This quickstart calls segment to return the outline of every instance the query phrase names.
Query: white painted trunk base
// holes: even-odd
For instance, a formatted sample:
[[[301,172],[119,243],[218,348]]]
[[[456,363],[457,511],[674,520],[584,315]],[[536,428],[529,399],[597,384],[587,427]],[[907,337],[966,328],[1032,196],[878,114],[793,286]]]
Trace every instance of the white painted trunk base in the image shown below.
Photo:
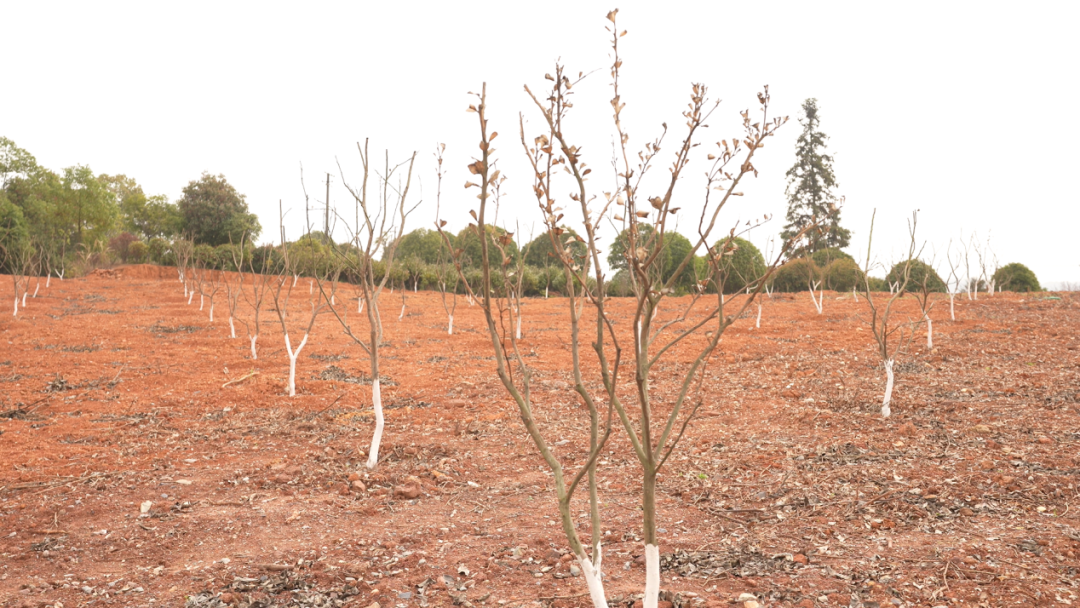
[[[646,582],[643,601],[643,608],[657,608],[660,588],[660,574],[659,551],[656,545],[646,544],[645,549],[646,575]]]
[[[215,303],[211,302],[209,312],[209,320],[212,324],[213,320],[214,304]]]
[[[46,288],[49,288],[51,280],[51,273],[47,275]]]
[[[887,376],[887,383],[882,406],[881,413],[883,417],[888,418],[891,414],[891,410],[890,406],[892,393],[894,384],[894,373],[893,368],[894,360],[890,359],[884,363]]]
[[[402,320],[405,313],[406,307],[406,305],[403,305],[400,312],[398,320],[400,321]]]
[[[758,311],[757,314],[755,327],[760,329],[760,325],[762,313],[762,305],[759,303],[757,306]]]
[[[955,312],[954,308],[955,294],[950,294],[950,315],[951,321],[955,321]]]
[[[188,300],[187,302],[189,306],[192,302],[194,294],[194,291],[192,291],[188,294]]]
[[[204,307],[204,299],[205,301],[204,295],[200,293],[200,304],[199,311],[202,311]]]
[[[19,299],[17,295],[16,295],[14,299],[14,309],[13,316],[17,316],[18,311],[19,307]]]
[[[294,280],[292,286],[295,287],[298,281],[299,275],[294,275]]]
[[[36,298],[40,287],[40,281],[38,281],[35,286],[35,290],[31,297]]]
[[[448,335],[453,335],[453,315],[449,315],[448,331]]]
[[[927,316],[929,315],[924,315],[927,326],[927,349],[932,351],[933,347],[933,329],[932,320]]]
[[[296,361],[308,338],[306,333],[298,346],[295,352],[292,350],[289,335],[285,334],[285,341],[290,363],[289,372],[288,387],[289,397],[295,396],[295,381]]]
[[[255,335],[250,338],[251,355],[253,360],[257,360],[256,343],[259,335]]]
[[[235,339],[236,337],[236,333],[235,329],[234,320],[231,314],[228,318],[230,327],[231,337],[231,338]]]
[[[23,291],[22,302],[22,307],[26,309],[27,304],[26,299],[27,301],[27,292]]]
[[[608,605],[602,579],[602,573],[598,565],[596,568],[591,561],[585,555],[576,556],[582,571],[582,576],[585,580],[592,603],[594,608],[607,608]]]
[[[372,383],[372,402],[376,420],[376,424],[369,452],[369,456],[366,465],[367,469],[373,469],[377,466],[379,448],[384,428],[384,419],[381,398],[380,380],[376,377]]]
[[[363,312],[364,305],[364,301],[363,299],[359,299],[358,310],[358,314]]]
[[[515,339],[520,340],[522,337],[522,333],[521,329],[522,321],[520,314],[520,311],[518,311],[516,322]]]

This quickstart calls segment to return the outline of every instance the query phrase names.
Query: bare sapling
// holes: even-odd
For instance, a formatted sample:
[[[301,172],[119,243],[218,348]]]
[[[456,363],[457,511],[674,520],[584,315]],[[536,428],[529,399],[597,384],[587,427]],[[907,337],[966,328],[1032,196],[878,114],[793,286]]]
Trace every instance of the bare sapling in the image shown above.
[[[675,293],[678,282],[711,237],[721,208],[734,196],[740,196],[739,186],[745,175],[758,173],[751,163],[755,153],[785,120],[768,116],[768,91],[759,94],[763,117],[755,122],[748,111],[742,112],[744,135],[719,143],[708,174],[697,238],[669,276],[661,276],[667,232],[679,208],[672,205],[675,189],[690,159],[697,135],[714,109],[704,86],[694,83],[685,116],[688,133],[676,149],[665,192],[655,197],[638,196],[641,179],[659,155],[663,134],[637,155],[629,152],[621,117],[625,105],[620,95],[619,33],[613,11],[608,14],[614,57],[612,71],[618,190],[592,197],[585,186],[592,169],[586,166],[579,147],[570,143],[563,125],[575,84],[557,64],[549,93],[538,95],[525,89],[544,120],[541,134],[528,137],[521,118],[521,140],[533,170],[533,187],[550,239],[566,276],[572,356],[575,388],[590,414],[590,449],[585,464],[566,486],[562,464],[552,452],[533,415],[530,371],[503,316],[506,295],[494,292],[491,274],[499,270],[488,251],[511,243],[510,235],[482,240],[484,280],[477,295],[484,310],[500,380],[517,405],[521,417],[540,454],[553,472],[564,530],[583,571],[594,607],[607,606],[600,570],[599,516],[593,470],[612,423],[600,424],[603,409],[609,422],[614,411],[627,433],[642,470],[642,505],[646,568],[644,608],[656,608],[660,590],[660,569],[656,517],[656,480],[703,401],[700,394],[706,366],[723,333],[752,303],[764,285],[764,281],[735,308],[736,314],[725,314],[722,290],[717,290],[715,305],[691,317],[697,296],[680,311],[677,299],[671,301],[667,321],[656,315],[664,299]],[[601,220],[623,221],[628,218],[626,257],[634,295],[632,355],[626,365],[633,367],[633,378],[621,381],[623,349],[615,318],[609,312],[597,230]],[[487,234],[486,211],[498,173],[491,168],[491,143],[496,134],[487,130],[485,95],[481,94],[479,108],[481,135],[481,156],[469,168],[479,179],[479,213],[472,212],[479,235]],[[585,551],[570,516],[570,497],[579,480],[588,475],[594,539],[590,554]],[[595,313],[595,327],[587,341],[595,355],[595,372],[602,387],[597,395],[590,391],[583,378],[580,327],[582,308],[588,304]],[[580,211],[576,238],[561,226],[565,214],[552,182],[556,174],[570,179],[570,206]],[[587,254],[579,258],[569,253],[566,241],[581,239]],[[655,383],[667,386],[672,397],[661,400],[652,388]],[[677,353],[682,356],[677,377],[668,372]],[[718,260],[710,253],[713,274],[718,274]]]
[[[241,236],[239,248],[230,248],[230,255],[231,267],[236,270],[234,278],[230,276],[225,267],[226,261],[222,259],[222,278],[226,291],[228,311],[228,319],[230,330],[230,337],[234,340],[236,336],[235,322],[239,301],[243,293],[245,245],[246,234]]]
[[[914,213],[909,224],[910,241],[907,256],[895,281],[896,287],[884,305],[876,301],[870,287],[869,278],[874,222],[876,208],[872,216],[868,240],[867,261],[863,271],[864,296],[871,313],[871,330],[876,342],[876,351],[881,360],[886,373],[886,386],[880,414],[887,419],[891,414],[891,401],[895,378],[894,365],[898,356],[912,339],[915,326],[920,321],[893,323],[894,305],[906,292],[910,279],[912,264],[916,259],[915,232],[918,215]]]
[[[248,258],[248,267],[252,278],[250,290],[243,290],[241,285],[240,289],[245,300],[252,309],[252,315],[250,324],[246,319],[240,318],[246,330],[249,341],[252,360],[257,360],[257,341],[261,332],[260,313],[268,288],[273,284],[278,284],[283,274],[274,266],[271,249],[262,258],[259,267],[255,266],[254,256]],[[239,262],[243,263],[242,257]]]
[[[994,276],[998,266],[998,261],[996,255],[992,250],[990,246],[990,237],[988,236],[984,246],[974,248],[978,258],[978,266],[980,273],[979,278],[979,282],[984,285],[987,292],[991,297],[994,295],[996,286]]]
[[[446,245],[441,245],[435,269],[437,283],[443,307],[448,317],[448,324],[447,335],[453,335],[454,314],[457,306],[457,294],[460,282],[459,274],[448,258],[452,258],[452,252],[450,247]],[[439,144],[436,154],[437,168],[437,187],[435,224],[437,230],[441,229],[441,185],[444,174],[443,163],[443,154],[445,150],[445,144]],[[450,294],[448,299],[448,282],[450,285],[449,290]]]
[[[955,322],[955,298],[962,286],[962,280],[959,274],[959,264],[963,255],[958,251],[954,260],[953,244],[951,239],[946,251],[946,259],[949,270],[949,274],[946,283],[947,290],[949,297],[950,320]]]
[[[816,268],[812,259],[808,256],[806,259],[807,263],[806,266],[808,270],[808,283],[809,293],[818,315],[823,313],[823,299],[824,295],[823,290],[819,289],[822,282],[816,275]],[[815,291],[817,294],[815,297]]]
[[[17,317],[20,306],[20,294],[25,295],[24,279],[29,269],[30,259],[34,256],[31,246],[26,243],[12,239],[8,242],[0,241],[0,268],[6,267],[10,273],[13,285],[13,316]],[[6,232],[11,233],[9,228]]]
[[[922,320],[926,325],[926,342],[928,350],[933,350],[933,323],[929,313],[936,303],[933,295],[940,287],[935,280],[937,276],[934,266],[934,255],[929,263],[922,267],[922,271],[910,287],[910,291],[917,301],[919,305]]]
[[[589,446],[583,463],[573,472],[567,472],[565,461],[556,455],[551,443],[544,435],[534,413],[534,394],[531,389],[531,372],[522,355],[509,311],[512,307],[509,285],[511,259],[509,249],[513,237],[508,233],[496,235],[488,217],[496,211],[488,205],[496,191],[495,186],[502,178],[494,166],[492,142],[499,133],[489,130],[486,112],[486,88],[485,84],[475,104],[468,109],[478,115],[481,136],[480,155],[468,168],[476,180],[467,183],[465,188],[478,187],[479,208],[469,211],[475,222],[469,225],[481,242],[481,283],[475,293],[464,275],[461,249],[453,249],[442,220],[436,224],[445,245],[453,254],[455,268],[468,295],[482,308],[495,356],[497,374],[517,406],[519,414],[534,444],[553,475],[561,523],[571,549],[579,563],[594,607],[607,606],[602,577],[601,525],[596,474],[597,460],[612,430],[612,407],[601,413],[598,402],[586,389],[581,369],[581,317],[586,300],[604,300],[603,282],[597,262],[595,291],[590,294],[587,279],[594,266],[594,258],[572,257],[562,241],[562,230],[554,227],[554,220],[547,223],[556,254],[566,258],[563,265],[570,322],[570,342],[573,361],[574,386],[588,410]],[[614,378],[608,368],[619,366],[619,349],[609,323],[600,315],[597,319],[595,347],[604,368],[605,384]],[[543,192],[550,192],[551,176],[556,157],[529,149],[522,126],[522,141],[529,153],[536,177],[535,182],[541,207],[547,204],[553,219],[557,213]],[[587,551],[578,532],[572,513],[571,500],[583,480],[588,485],[591,540]],[[561,103],[549,118],[549,126],[560,124],[566,105]],[[561,91],[570,84],[559,68],[556,73]],[[545,143],[538,146],[550,152],[553,136],[541,135]],[[496,261],[496,251],[503,261]]]
[[[383,331],[378,298],[390,279],[398,244],[403,236],[407,217],[417,206],[407,206],[416,155],[415,151],[407,161],[391,166],[388,151],[385,156],[384,171],[379,176],[374,199],[368,199],[369,174],[379,172],[371,169],[367,142],[362,146],[356,144],[361,157],[362,181],[356,189],[350,186],[339,166],[343,184],[353,197],[355,204],[355,218],[352,225],[338,215],[350,233],[351,248],[348,252],[334,245],[333,250],[350,276],[354,277],[362,290],[362,303],[366,303],[368,332],[366,340],[354,329],[345,309],[333,305],[329,308],[341,325],[345,334],[368,353],[372,383],[372,404],[376,422],[366,464],[370,470],[377,466],[380,446],[385,424],[381,393],[380,347],[383,339]],[[374,262],[381,252],[385,270],[377,277]],[[407,165],[407,173],[402,184],[399,171]],[[324,281],[319,281],[320,291],[324,290]]]
[[[288,396],[295,396],[296,392],[295,380],[297,359],[308,341],[318,316],[325,308],[329,300],[329,294],[322,292],[308,295],[308,312],[301,317],[303,337],[295,349],[291,341],[289,304],[296,282],[288,282],[288,273],[294,272],[289,253],[289,248],[286,242],[281,248],[282,263],[279,267],[282,273],[273,278],[270,289],[277,317],[281,326],[289,362],[289,372],[287,388]]]

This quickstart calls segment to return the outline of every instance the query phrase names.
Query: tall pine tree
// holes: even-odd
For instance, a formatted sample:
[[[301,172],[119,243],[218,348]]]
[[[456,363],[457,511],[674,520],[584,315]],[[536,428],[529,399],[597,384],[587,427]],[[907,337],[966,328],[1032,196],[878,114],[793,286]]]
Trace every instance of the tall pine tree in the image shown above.
[[[804,117],[800,120],[803,130],[796,143],[796,163],[785,173],[788,181],[785,193],[788,200],[787,222],[781,235],[784,240],[791,238],[816,220],[822,223],[806,235],[800,244],[791,251],[790,258],[801,257],[826,248],[841,248],[849,245],[851,233],[839,225],[839,211],[836,207],[838,200],[833,190],[837,185],[832,166],[833,158],[824,153],[828,136],[820,131],[817,100],[810,97],[803,104]]]

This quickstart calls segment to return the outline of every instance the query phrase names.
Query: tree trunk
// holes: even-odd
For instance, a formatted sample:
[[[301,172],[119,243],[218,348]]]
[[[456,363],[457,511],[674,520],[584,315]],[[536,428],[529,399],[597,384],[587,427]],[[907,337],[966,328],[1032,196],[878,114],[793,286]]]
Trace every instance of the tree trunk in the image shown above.
[[[932,321],[929,317],[927,313],[924,313],[924,318],[927,324],[927,350],[933,350],[933,330]]]
[[[892,393],[894,384],[894,372],[893,370],[894,360],[889,358],[884,364],[887,376],[887,382],[881,412],[883,417],[888,418],[891,414],[891,410],[890,406]]]
[[[228,318],[230,327],[231,337],[231,338],[235,339],[236,337],[236,333],[235,329],[234,320],[231,314]]]
[[[399,319],[397,320],[401,321],[402,320],[405,313],[406,307],[407,306],[403,304],[399,315]]]
[[[951,321],[955,322],[954,302],[956,293],[950,293],[950,315]]]
[[[194,294],[194,291],[190,291],[187,295],[188,295],[188,300],[187,302],[189,306],[192,302]]]
[[[756,323],[755,327],[760,329],[760,324],[762,313],[762,306],[759,302],[757,305],[758,311],[756,319]]]
[[[285,340],[290,363],[288,385],[288,392],[290,397],[295,396],[295,381],[296,361],[308,338],[306,333],[301,342],[298,346],[295,352],[292,350],[288,334],[286,332]]]
[[[516,328],[515,332],[516,340],[520,340],[522,336],[521,328],[522,324],[522,320],[520,314],[520,308],[517,312],[516,324]]]
[[[660,588],[660,571],[659,554],[656,537],[655,473],[645,472],[643,482],[643,517],[645,544],[646,583],[643,600],[643,608],[657,608]]]
[[[453,335],[453,315],[449,315],[448,334],[449,335]]]
[[[376,424],[369,452],[369,456],[366,465],[367,469],[374,469],[378,462],[378,454],[382,435],[384,428],[384,418],[381,398],[380,381],[377,375],[372,382],[372,402],[376,420]]]
[[[257,360],[256,342],[259,335],[255,335],[250,338],[251,354],[253,360]]]

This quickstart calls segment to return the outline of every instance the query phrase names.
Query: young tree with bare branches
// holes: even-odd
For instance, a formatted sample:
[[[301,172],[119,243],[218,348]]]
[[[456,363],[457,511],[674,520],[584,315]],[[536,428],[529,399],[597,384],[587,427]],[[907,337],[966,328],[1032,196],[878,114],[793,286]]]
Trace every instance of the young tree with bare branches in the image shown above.
[[[915,234],[917,215],[913,213],[912,220],[908,223],[910,240],[908,252],[904,262],[894,267],[896,274],[895,281],[896,285],[883,305],[875,300],[874,294],[870,287],[869,273],[871,269],[872,249],[875,209],[871,222],[868,240],[866,264],[863,270],[864,297],[871,314],[870,327],[876,343],[877,351],[886,372],[886,386],[881,409],[882,416],[888,418],[891,414],[891,401],[895,378],[894,367],[897,358],[911,341],[917,320],[897,323],[893,317],[895,313],[894,306],[905,294],[910,281],[912,264],[917,260]]]
[[[550,91],[541,95],[525,89],[543,120],[541,133],[527,137],[523,116],[520,121],[521,141],[533,170],[533,188],[551,243],[565,275],[574,386],[588,413],[589,442],[584,463],[571,473],[553,450],[535,415],[536,402],[531,387],[531,372],[510,322],[509,292],[497,289],[495,274],[508,277],[510,262],[503,249],[511,246],[511,235],[482,240],[482,281],[476,290],[495,355],[496,370],[539,453],[553,473],[563,530],[582,569],[594,607],[607,606],[601,573],[600,519],[596,480],[596,463],[617,418],[628,435],[642,470],[642,505],[646,566],[644,608],[656,608],[661,587],[656,509],[656,479],[703,402],[700,389],[705,368],[723,333],[752,304],[790,246],[785,246],[757,287],[734,310],[726,309],[722,290],[717,290],[715,303],[696,313],[697,296],[671,320],[661,321],[656,313],[700,251],[706,254],[713,278],[720,274],[720,261],[727,251],[707,246],[721,210],[732,197],[741,196],[738,186],[747,175],[757,174],[752,157],[787,119],[769,117],[769,92],[758,93],[762,117],[756,123],[748,111],[742,112],[743,135],[717,143],[716,154],[711,154],[698,233],[688,252],[676,261],[674,272],[661,274],[659,266],[665,262],[665,239],[673,235],[674,191],[690,160],[697,136],[716,106],[708,101],[706,86],[694,83],[685,117],[687,133],[675,152],[666,189],[660,196],[641,195],[641,178],[658,159],[663,134],[636,156],[628,150],[629,136],[622,125],[619,42],[622,35],[615,26],[616,10],[608,14],[613,40],[613,106],[618,162],[616,192],[604,193],[599,204],[586,185],[591,171],[563,128],[576,82],[556,64]],[[632,328],[622,328],[609,310],[598,236],[600,221],[624,221],[628,224],[625,254],[635,300]],[[485,86],[471,110],[478,114],[481,136],[480,155],[468,168],[477,180],[466,185],[479,189],[479,209],[471,211],[477,235],[488,235],[490,207],[500,175],[494,166],[492,142],[498,134],[488,127]],[[571,498],[583,480],[588,482],[592,539],[587,552],[571,515]],[[571,191],[568,204],[578,218],[575,235],[564,229],[564,209],[555,192],[555,175],[568,175]],[[595,355],[596,378],[603,389],[591,391],[583,369],[583,340]],[[681,350],[690,350],[690,361],[674,379],[659,370]],[[675,398],[660,399],[652,387],[660,382],[675,382]],[[574,256],[567,241],[583,242],[586,255]],[[590,330],[582,312],[587,305],[596,316]],[[626,345],[624,330],[630,329],[632,341]]]
[[[353,327],[344,307],[329,306],[348,337],[368,353],[372,383],[372,402],[376,423],[366,463],[367,468],[371,469],[377,466],[381,440],[385,425],[381,392],[380,346],[383,340],[383,329],[379,304],[379,298],[390,277],[398,245],[403,235],[407,217],[417,206],[408,207],[407,203],[416,155],[415,151],[407,161],[391,166],[388,151],[385,156],[384,170],[379,176],[374,200],[368,198],[368,185],[370,174],[379,172],[371,168],[367,140],[363,147],[357,144],[361,159],[362,175],[360,186],[351,187],[339,165],[342,182],[353,197],[355,204],[355,221],[350,227],[348,220],[342,219],[350,233],[350,251],[333,247],[342,264],[360,285],[363,300],[366,304],[368,328],[366,341]],[[394,184],[395,174],[407,165],[407,173],[403,183]],[[385,269],[379,276],[373,263],[381,252]],[[326,281],[319,280],[320,291],[325,289]]]

